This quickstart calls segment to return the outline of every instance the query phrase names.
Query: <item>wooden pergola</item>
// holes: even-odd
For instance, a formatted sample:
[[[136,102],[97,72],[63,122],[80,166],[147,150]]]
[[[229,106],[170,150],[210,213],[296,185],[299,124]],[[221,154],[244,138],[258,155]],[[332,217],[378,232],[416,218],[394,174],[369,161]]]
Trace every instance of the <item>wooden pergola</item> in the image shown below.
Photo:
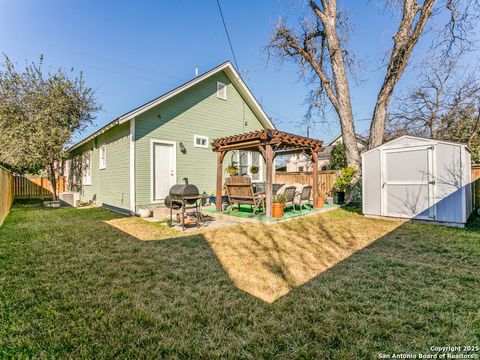
[[[222,182],[223,160],[227,152],[237,150],[258,151],[262,156],[266,165],[266,215],[269,219],[272,214],[272,205],[273,161],[277,155],[285,155],[303,153],[309,157],[312,162],[313,186],[312,190],[315,208],[318,195],[318,153],[325,149],[322,147],[323,141],[280,131],[271,129],[258,131],[216,139],[211,143],[213,150],[217,152],[217,179],[216,190],[217,198],[220,199],[222,192]],[[221,211],[222,201],[216,201],[216,207],[217,211]]]

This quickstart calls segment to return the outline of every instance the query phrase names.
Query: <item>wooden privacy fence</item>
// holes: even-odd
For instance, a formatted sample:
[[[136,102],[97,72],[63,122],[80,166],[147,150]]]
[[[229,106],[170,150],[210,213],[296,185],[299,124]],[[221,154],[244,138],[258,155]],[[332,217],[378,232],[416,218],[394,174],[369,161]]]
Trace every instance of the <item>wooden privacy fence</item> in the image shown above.
[[[13,202],[14,196],[13,177],[11,173],[2,167],[0,165],[0,226],[2,225],[4,220],[8,213]]]
[[[53,193],[53,188],[47,176],[14,176],[14,194],[15,198],[42,198],[51,197]],[[58,193],[66,191],[66,182],[65,177],[60,177],[57,181],[57,185]]]
[[[480,164],[473,164],[471,167],[471,179],[472,187],[473,207],[475,208],[480,205]]]
[[[280,183],[291,184],[296,183],[305,184],[309,184],[313,186],[313,176],[311,172],[275,172],[275,183]],[[319,193],[324,195],[329,194],[332,192],[335,181],[340,171],[334,170],[328,170],[326,171],[319,171],[318,174],[319,189]]]

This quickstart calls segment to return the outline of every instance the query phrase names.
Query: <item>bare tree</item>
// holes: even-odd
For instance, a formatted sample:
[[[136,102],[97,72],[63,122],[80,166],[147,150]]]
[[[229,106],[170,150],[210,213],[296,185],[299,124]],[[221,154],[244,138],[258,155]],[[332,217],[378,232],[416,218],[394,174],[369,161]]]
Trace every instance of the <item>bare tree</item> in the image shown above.
[[[283,20],[277,25],[272,38],[267,47],[268,53],[277,57],[282,61],[289,60],[299,64],[302,76],[311,84],[315,84],[312,100],[312,106],[323,106],[328,102],[333,108],[338,116],[340,122],[348,164],[358,170],[360,158],[355,138],[355,129],[347,70],[351,64],[352,54],[348,51],[347,38],[350,27],[345,13],[337,9],[337,0],[309,0],[308,5],[314,15],[313,19],[305,18],[301,24],[299,32],[289,28]],[[395,87],[405,70],[414,49],[425,29],[427,22],[432,15],[446,10],[451,14],[441,36],[436,37],[436,45],[446,49],[442,54],[446,57],[451,56],[455,49],[453,44],[465,41],[475,17],[469,16],[473,11],[471,6],[476,5],[477,0],[465,0],[466,5],[460,7],[461,0],[447,0],[443,1],[429,0],[392,0],[388,3],[401,9],[402,17],[397,31],[393,37],[393,46],[386,69],[386,74],[378,95],[372,119],[369,140],[369,149],[383,143],[387,116],[387,110]],[[465,50],[465,47],[458,46],[456,50]]]
[[[280,22],[270,43],[267,47],[269,54],[273,54],[285,59],[292,59],[299,64],[304,71],[311,69],[319,80],[318,87],[314,92],[314,96],[319,99],[327,98],[338,115],[340,121],[347,160],[352,167],[359,168],[360,158],[355,136],[355,130],[346,65],[348,61],[348,51],[342,47],[342,42],[339,36],[342,26],[346,25],[345,18],[336,11],[336,0],[322,0],[320,8],[315,1],[308,2],[316,17],[312,22],[307,19],[302,25],[300,34],[297,34],[286,26],[285,22]]]
[[[383,144],[387,115],[387,109],[393,93],[394,88],[403,74],[413,50],[423,32],[426,24],[432,13],[435,0],[425,0],[421,6],[416,0],[404,0],[402,8],[402,18],[397,33],[393,36],[394,44],[390,57],[385,77],[377,98],[370,129],[369,142],[369,148]]]
[[[394,102],[394,109],[389,113],[386,135],[390,137],[406,134],[421,136],[437,139],[465,142],[472,148],[474,160],[480,160],[480,153],[478,152],[480,145],[479,135],[480,131],[480,80],[475,71],[466,75],[460,74],[455,60],[447,63],[425,64],[418,79],[418,84],[409,90],[407,96],[399,96]]]

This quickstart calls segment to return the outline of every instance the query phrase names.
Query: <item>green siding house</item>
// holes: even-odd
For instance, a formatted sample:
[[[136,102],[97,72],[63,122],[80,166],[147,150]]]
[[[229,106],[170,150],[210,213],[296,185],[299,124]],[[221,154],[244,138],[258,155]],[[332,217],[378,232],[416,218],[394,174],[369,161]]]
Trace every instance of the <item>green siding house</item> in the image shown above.
[[[72,187],[79,191],[82,201],[93,201],[97,204],[120,212],[134,214],[142,206],[161,206],[171,186],[176,183],[183,183],[186,179],[197,186],[201,192],[213,193],[216,185],[216,153],[212,151],[210,144],[213,139],[274,127],[252,94],[231,64],[226,62],[167,93],[121,116],[69,149],[70,158],[69,177]],[[253,180],[262,181],[263,171],[256,174],[250,174],[250,165],[263,166],[261,156],[253,151],[228,154],[224,161],[224,167],[236,160],[240,165],[241,172],[252,176]]]

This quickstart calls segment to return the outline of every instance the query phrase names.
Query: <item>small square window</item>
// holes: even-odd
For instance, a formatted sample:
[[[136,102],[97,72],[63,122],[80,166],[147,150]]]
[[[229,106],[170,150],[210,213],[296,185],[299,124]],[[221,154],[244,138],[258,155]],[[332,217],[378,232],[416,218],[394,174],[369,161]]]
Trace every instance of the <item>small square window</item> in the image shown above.
[[[209,147],[208,142],[208,137],[206,136],[194,135],[194,146],[196,147],[207,148]]]
[[[106,145],[101,145],[99,149],[99,169],[106,169]]]
[[[225,100],[227,100],[227,88],[226,84],[219,82],[217,82],[217,98]]]

